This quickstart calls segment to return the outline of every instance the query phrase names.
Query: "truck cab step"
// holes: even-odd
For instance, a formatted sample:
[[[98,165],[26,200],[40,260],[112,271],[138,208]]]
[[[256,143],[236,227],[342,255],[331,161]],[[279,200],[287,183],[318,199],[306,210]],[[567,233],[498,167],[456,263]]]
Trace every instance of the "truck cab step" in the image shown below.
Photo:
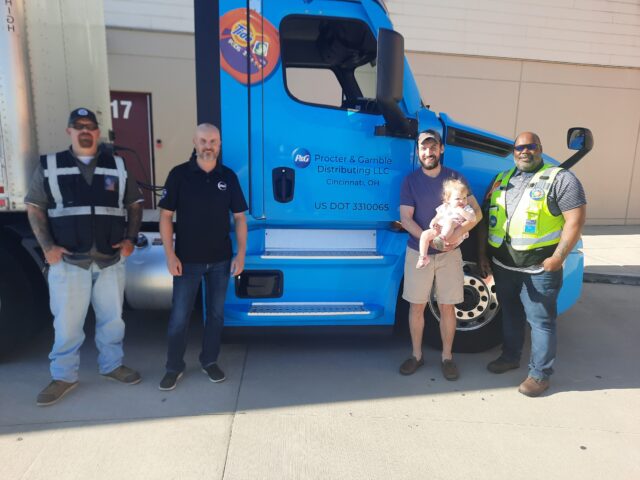
[[[357,250],[278,250],[274,251],[265,251],[260,257],[264,259],[343,259],[356,260],[360,259],[364,260],[383,259],[382,255],[375,251]]]
[[[362,302],[253,302],[246,304],[227,305],[225,309],[225,325],[230,326],[287,325],[341,325],[380,324],[384,323],[384,308],[380,305],[369,304]]]
[[[367,315],[371,313],[370,309],[366,307],[364,303],[360,302],[348,302],[344,303],[334,302],[315,302],[311,303],[295,302],[256,302],[251,305],[248,314],[250,316],[298,316],[302,315],[313,316],[340,315]]]

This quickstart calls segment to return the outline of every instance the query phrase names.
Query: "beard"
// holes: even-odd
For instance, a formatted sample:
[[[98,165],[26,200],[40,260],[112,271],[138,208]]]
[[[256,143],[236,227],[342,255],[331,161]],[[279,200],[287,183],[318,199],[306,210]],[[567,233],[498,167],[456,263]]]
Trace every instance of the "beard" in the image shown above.
[[[436,168],[440,165],[439,157],[433,156],[429,156],[424,161],[421,157],[419,160],[422,167],[426,170],[432,170]]]
[[[521,171],[525,172],[529,172],[535,170],[539,166],[539,162],[537,162],[533,155],[529,154],[525,154],[523,155],[519,155],[516,162],[517,168]]]
[[[205,161],[212,161],[216,159],[217,157],[217,152],[216,152],[212,150],[203,150],[199,152],[198,153],[198,157]]]
[[[91,148],[94,144],[94,140],[92,136],[88,135],[82,135],[78,137],[78,143],[80,147],[85,149],[87,148]]]

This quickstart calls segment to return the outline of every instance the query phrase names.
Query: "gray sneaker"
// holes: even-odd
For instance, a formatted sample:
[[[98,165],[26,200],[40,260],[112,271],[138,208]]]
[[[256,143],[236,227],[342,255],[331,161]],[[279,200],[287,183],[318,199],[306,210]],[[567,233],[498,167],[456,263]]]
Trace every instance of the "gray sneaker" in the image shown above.
[[[102,375],[106,378],[112,379],[129,385],[133,385],[139,383],[142,379],[140,374],[136,371],[128,367],[121,365],[112,371],[108,373]]]
[[[38,394],[37,399],[37,406],[48,406],[56,403],[66,394],[77,386],[78,382],[67,382],[59,380],[53,380],[49,385]]]

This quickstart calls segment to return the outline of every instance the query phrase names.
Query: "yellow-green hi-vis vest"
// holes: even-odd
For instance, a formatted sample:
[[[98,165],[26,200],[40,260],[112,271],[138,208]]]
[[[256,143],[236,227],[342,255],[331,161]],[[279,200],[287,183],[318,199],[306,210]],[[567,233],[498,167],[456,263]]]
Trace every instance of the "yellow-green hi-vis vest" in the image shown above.
[[[545,164],[531,179],[516,206],[511,206],[508,213],[505,206],[507,189],[510,178],[516,171],[515,167],[499,174],[495,181],[489,208],[489,244],[498,249],[506,238],[513,249],[519,251],[533,250],[538,248],[558,244],[565,221],[563,215],[555,216],[548,209],[547,198],[554,180],[561,168]]]

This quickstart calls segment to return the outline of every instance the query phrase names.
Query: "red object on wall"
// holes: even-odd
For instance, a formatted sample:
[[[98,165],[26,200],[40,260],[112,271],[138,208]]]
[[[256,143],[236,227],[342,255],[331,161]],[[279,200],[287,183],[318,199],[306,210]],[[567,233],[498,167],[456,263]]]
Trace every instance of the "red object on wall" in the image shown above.
[[[114,145],[137,151],[138,156],[129,151],[119,150],[118,154],[124,158],[129,173],[138,181],[147,184],[154,184],[155,177],[153,151],[153,137],[151,115],[151,94],[145,93],[111,91],[111,112],[113,128],[115,135]],[[141,189],[145,198],[144,208],[150,209],[155,207],[155,198],[149,190]]]

